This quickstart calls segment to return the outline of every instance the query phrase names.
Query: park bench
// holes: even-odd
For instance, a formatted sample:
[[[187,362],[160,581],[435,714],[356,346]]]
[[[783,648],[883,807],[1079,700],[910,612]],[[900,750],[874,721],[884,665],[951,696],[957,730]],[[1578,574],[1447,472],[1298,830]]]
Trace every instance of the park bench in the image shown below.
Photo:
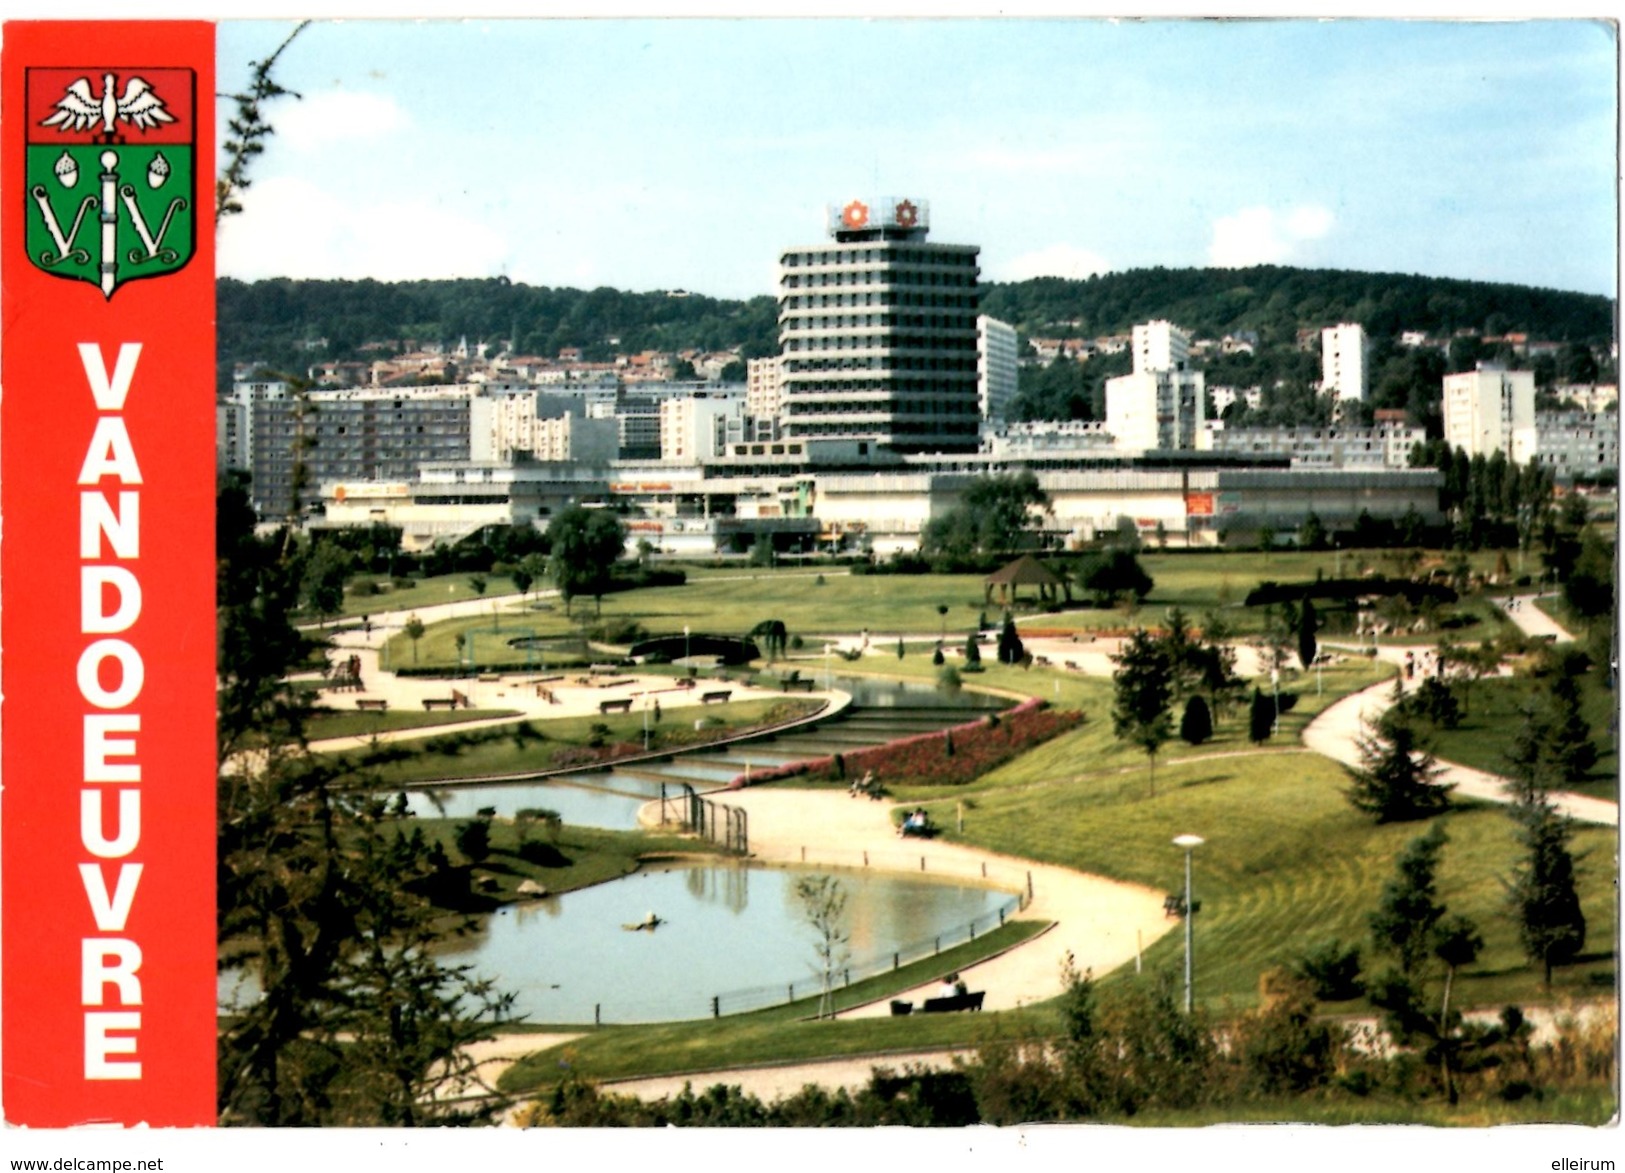
[[[613,712],[629,713],[633,702],[631,698],[621,698],[601,701],[599,706],[601,715],[606,715]]]
[[[387,711],[389,702],[385,699],[357,698],[355,703],[359,710]]]
[[[925,999],[920,1007],[921,1013],[939,1013],[963,1011],[981,1011],[986,991],[978,991]]]
[[[812,678],[802,678],[798,676],[793,676],[782,679],[781,686],[784,691],[794,691],[798,689],[810,692],[815,690],[817,686],[816,680]]]
[[[458,702],[456,697],[427,697],[422,699],[422,704],[426,712],[427,711],[437,708],[456,709]]]
[[[478,681],[484,683],[499,683],[501,679],[500,675],[495,673],[487,673],[476,676]]]
[[[622,670],[618,665],[610,664],[594,664],[589,667],[589,674],[593,676],[599,676],[614,675]]]
[[[924,826],[911,825],[905,821],[900,828],[900,835],[905,838],[912,837],[930,839],[935,837],[939,832],[939,828],[927,822]]]
[[[1164,903],[1165,916],[1183,916],[1185,912],[1185,902],[1182,894],[1174,893],[1166,896]],[[1202,905],[1201,900],[1191,902],[1191,913],[1199,913]]]
[[[911,1001],[893,999],[890,1003],[890,1011],[892,1016],[907,1016],[911,1014],[913,1009],[913,1005]]]
[[[701,704],[707,704],[715,702],[725,703],[729,701],[732,695],[731,690],[718,690],[701,693]]]
[[[634,679],[630,678],[621,678],[602,682],[596,686],[602,689],[621,687],[635,683]]]

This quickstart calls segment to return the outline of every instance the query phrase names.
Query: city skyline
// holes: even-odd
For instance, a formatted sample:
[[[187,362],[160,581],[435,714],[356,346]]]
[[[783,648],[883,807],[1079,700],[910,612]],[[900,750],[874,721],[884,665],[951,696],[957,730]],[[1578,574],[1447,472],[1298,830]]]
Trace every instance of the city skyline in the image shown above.
[[[302,95],[269,108],[278,132],[256,163],[243,214],[220,226],[221,275],[401,279],[498,275],[536,285],[687,290],[722,297],[772,296],[779,251],[823,239],[824,205],[853,196],[897,195],[932,201],[932,241],[979,245],[985,281],[1145,268],[1282,264],[1507,282],[1616,296],[1616,32],[1603,22],[928,20],[612,20],[316,23],[295,41],[278,65],[277,80]],[[294,26],[286,20],[219,25],[219,91],[231,93]]]

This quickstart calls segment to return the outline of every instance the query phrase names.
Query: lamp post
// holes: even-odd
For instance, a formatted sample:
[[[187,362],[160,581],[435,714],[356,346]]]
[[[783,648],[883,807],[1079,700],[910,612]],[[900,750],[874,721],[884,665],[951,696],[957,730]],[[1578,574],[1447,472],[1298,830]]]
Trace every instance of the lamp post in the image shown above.
[[[1185,1010],[1188,1015],[1193,1009],[1192,894],[1192,851],[1206,841],[1202,837],[1190,834],[1181,834],[1171,841],[1185,851],[1185,892],[1184,896],[1185,928]]]
[[[687,669],[690,653],[690,627],[686,623],[683,628],[685,643],[684,665]]]

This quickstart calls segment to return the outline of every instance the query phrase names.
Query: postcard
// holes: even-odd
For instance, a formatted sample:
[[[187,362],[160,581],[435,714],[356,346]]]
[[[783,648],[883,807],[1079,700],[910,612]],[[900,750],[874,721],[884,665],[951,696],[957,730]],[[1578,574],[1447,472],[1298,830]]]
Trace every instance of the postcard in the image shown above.
[[[660,1155],[687,1124],[742,1158],[803,1128],[824,1160],[853,1135],[939,1160],[1189,1157],[1305,1148],[1333,1168],[1421,1125],[1534,1168],[1605,1169],[1617,1115],[1618,25],[1603,21],[1121,20],[969,17],[8,21],[0,48],[1,131],[0,572],[0,1112],[34,1168],[162,1168],[162,1159],[295,1155],[321,1135],[427,1162],[475,1123],[480,1153],[570,1153],[612,1125],[644,1130],[624,1151]]]

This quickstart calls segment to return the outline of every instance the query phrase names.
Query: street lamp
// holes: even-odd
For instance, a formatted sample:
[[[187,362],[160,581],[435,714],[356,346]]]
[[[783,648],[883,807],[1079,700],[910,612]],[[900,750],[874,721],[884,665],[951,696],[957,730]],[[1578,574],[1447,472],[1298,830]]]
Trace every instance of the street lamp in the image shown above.
[[[1188,1015],[1193,1009],[1192,899],[1191,860],[1193,850],[1205,842],[1203,838],[1190,834],[1181,834],[1171,841],[1185,851],[1185,892],[1184,896],[1185,928],[1185,1010]]]
[[[686,623],[683,628],[685,640],[685,645],[684,666],[688,668],[688,663],[690,652],[690,627]]]

